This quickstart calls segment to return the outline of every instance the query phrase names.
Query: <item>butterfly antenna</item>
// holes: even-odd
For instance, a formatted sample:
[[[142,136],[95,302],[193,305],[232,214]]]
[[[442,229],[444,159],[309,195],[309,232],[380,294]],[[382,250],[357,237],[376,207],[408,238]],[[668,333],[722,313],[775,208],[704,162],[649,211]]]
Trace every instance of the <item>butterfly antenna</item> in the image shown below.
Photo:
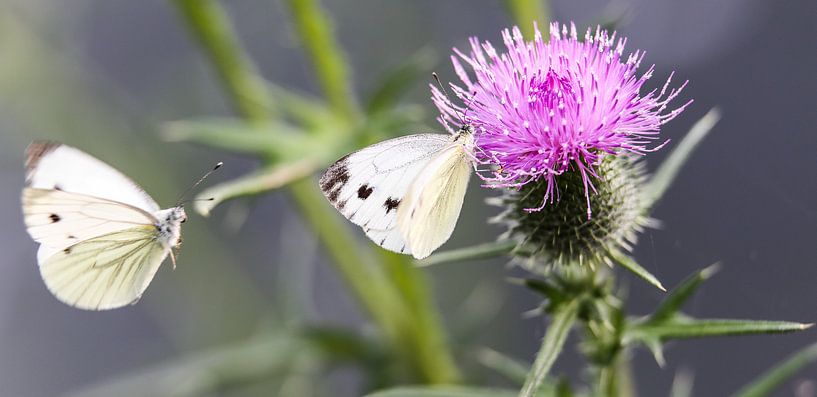
[[[214,172],[220,168],[223,164],[223,162],[218,162],[212,169],[207,172],[181,194],[178,198],[176,202],[176,207],[180,206],[184,203],[183,198],[195,188],[199,185],[208,177]],[[207,199],[201,199],[201,200],[205,201],[212,200],[212,197]],[[196,201],[200,199],[194,200],[189,201]]]
[[[436,72],[432,72],[432,75],[434,79],[437,83],[441,90],[448,99],[453,106],[453,102],[451,97],[448,93],[438,76]],[[465,120],[465,114],[457,110],[458,116],[460,119],[461,124],[463,125],[467,124]]]

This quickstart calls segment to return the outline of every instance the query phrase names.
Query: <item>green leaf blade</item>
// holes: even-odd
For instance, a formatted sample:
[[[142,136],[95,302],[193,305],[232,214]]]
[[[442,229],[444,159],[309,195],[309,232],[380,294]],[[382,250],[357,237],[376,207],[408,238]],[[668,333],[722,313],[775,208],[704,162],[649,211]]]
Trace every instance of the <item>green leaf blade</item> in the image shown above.
[[[718,271],[720,264],[714,264],[693,274],[686,279],[677,287],[671,291],[661,303],[656,310],[650,317],[649,323],[659,323],[670,318],[679,311],[681,307],[694,293],[700,285]]]
[[[628,334],[636,339],[653,338],[660,340],[697,338],[702,337],[784,333],[802,331],[814,325],[794,322],[777,321],[727,319],[689,319],[680,317],[673,320],[663,322],[659,324],[644,324],[636,325]]]
[[[653,175],[645,189],[646,206],[647,212],[661,199],[677,176],[683,166],[688,160],[694,151],[713,128],[717,124],[721,117],[721,111],[717,108],[713,108],[697,122],[693,126],[687,134],[670,154],[666,160],[661,164]]]
[[[645,269],[629,256],[617,250],[610,250],[608,253],[613,261],[636,275],[666,293],[666,289],[660,281],[653,275]]]
[[[432,255],[422,260],[417,261],[416,264],[421,267],[431,266],[446,263],[450,263],[476,259],[483,259],[495,257],[510,253],[516,247],[517,243],[512,240],[502,240],[495,242],[491,242],[453,250],[445,251]]]
[[[763,397],[768,395],[780,385],[788,380],[804,367],[817,361],[817,344],[812,344],[787,358],[773,367],[768,371],[747,385],[735,394],[735,397]]]

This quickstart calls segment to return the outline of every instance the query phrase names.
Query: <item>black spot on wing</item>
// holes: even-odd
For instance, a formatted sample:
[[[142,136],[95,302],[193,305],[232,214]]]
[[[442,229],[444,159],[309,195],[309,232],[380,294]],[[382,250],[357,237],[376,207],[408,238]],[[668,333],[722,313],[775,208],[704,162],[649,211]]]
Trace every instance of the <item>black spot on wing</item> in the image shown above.
[[[364,185],[361,185],[357,192],[359,198],[364,200],[368,198],[372,193],[373,192],[373,188],[366,184],[362,184]]]
[[[62,187],[58,184],[55,184],[53,189],[57,191],[63,191]]]
[[[320,179],[319,184],[322,191],[332,204],[336,204],[341,191],[350,178],[345,156],[329,167]]]
[[[53,224],[54,223],[58,222],[62,219],[61,218],[59,215],[55,214],[51,214],[50,213],[49,218]]]
[[[71,252],[71,247],[68,247],[63,250],[64,255],[65,254],[70,254]]]
[[[386,208],[386,213],[388,213],[392,210],[396,209],[400,203],[400,200],[389,197],[384,203],[384,207]]]

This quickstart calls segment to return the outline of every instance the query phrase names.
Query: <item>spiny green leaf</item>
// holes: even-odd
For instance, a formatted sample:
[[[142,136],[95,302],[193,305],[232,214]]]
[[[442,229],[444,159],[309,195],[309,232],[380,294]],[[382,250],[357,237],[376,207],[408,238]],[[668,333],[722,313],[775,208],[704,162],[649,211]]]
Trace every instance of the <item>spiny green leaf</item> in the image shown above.
[[[513,390],[494,389],[471,387],[400,387],[391,389],[375,392],[364,397],[516,397],[517,392]]]
[[[490,258],[500,256],[511,252],[517,243],[512,240],[503,240],[501,241],[486,243],[464,248],[441,252],[430,256],[422,260],[416,262],[417,265],[423,267],[446,263],[464,261],[468,260]]]
[[[423,48],[408,58],[407,62],[388,72],[378,83],[374,92],[370,95],[366,105],[366,111],[369,115],[381,112],[395,106],[400,97],[406,93],[410,87],[414,86],[421,77],[426,75],[436,61],[436,57],[433,51],[428,48]]]
[[[681,307],[697,289],[701,284],[719,270],[719,264],[714,264],[693,274],[686,279],[677,287],[671,291],[658,307],[654,313],[650,317],[648,321],[651,323],[659,323],[670,318],[679,311]]]
[[[477,353],[477,361],[484,366],[493,370],[521,386],[525,381],[528,371],[529,365],[490,348],[482,348]]]
[[[649,349],[657,363],[661,367],[665,367],[666,361],[663,352],[663,346],[661,342],[658,338],[644,338],[640,341]]]
[[[768,395],[779,386],[788,380],[804,367],[817,361],[817,344],[812,344],[787,358],[747,385],[735,394],[735,397],[763,397]]]
[[[566,293],[558,286],[549,280],[531,279],[526,278],[526,279],[519,280],[521,284],[545,296],[549,300],[551,305],[557,305],[563,302],[566,298]]]
[[[545,381],[549,371],[556,359],[562,351],[564,344],[571,329],[577,318],[579,305],[577,301],[573,301],[559,306],[552,312],[552,321],[547,331],[535,361],[527,377],[519,396],[522,397],[532,397],[536,395]]]
[[[658,168],[646,187],[645,192],[646,206],[648,212],[663,196],[678,174],[680,170],[703,139],[712,129],[717,123],[721,117],[719,109],[713,108],[695,124],[668,157]]]
[[[291,163],[281,164],[256,171],[248,175],[220,184],[211,187],[201,192],[197,197],[194,207],[197,212],[203,216],[209,216],[212,209],[223,202],[234,198],[259,194],[283,187],[290,183],[310,175],[322,166],[322,161],[312,158],[305,158]]]
[[[612,260],[623,267],[629,270],[644,280],[663,291],[667,291],[658,279],[637,263],[637,262],[627,255],[617,250],[609,250],[608,252]]]
[[[165,139],[172,142],[188,142],[228,151],[258,155],[292,155],[294,151],[300,153],[308,152],[310,148],[319,148],[322,144],[319,140],[303,133],[296,128],[285,123],[271,121],[267,123],[252,123],[237,119],[223,118],[183,120],[166,123],[163,127],[162,134]]]
[[[785,333],[804,330],[814,325],[793,322],[726,319],[694,319],[677,316],[676,317],[658,324],[645,323],[636,325],[625,333],[625,339],[634,339],[638,340],[651,339],[662,341],[673,339],[695,338],[700,337],[757,334]]]

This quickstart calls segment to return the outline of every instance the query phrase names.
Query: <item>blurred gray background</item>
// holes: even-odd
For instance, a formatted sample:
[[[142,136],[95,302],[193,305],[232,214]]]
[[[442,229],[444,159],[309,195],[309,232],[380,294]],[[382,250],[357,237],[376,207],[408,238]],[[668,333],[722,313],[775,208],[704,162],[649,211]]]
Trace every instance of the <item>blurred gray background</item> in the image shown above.
[[[63,394],[201,348],[244,339],[261,328],[278,326],[294,315],[317,321],[355,325],[365,320],[314,246],[284,195],[272,194],[252,202],[247,223],[236,229],[230,222],[243,207],[221,207],[210,220],[194,215],[185,226],[185,242],[176,271],[164,265],[139,305],[111,312],[93,313],[73,309],[56,301],[45,288],[36,269],[35,246],[24,230],[19,204],[24,147],[34,138],[58,139],[87,151],[123,170],[166,206],[216,160],[227,164],[211,184],[252,170],[253,161],[190,146],[163,142],[158,132],[165,121],[231,114],[213,74],[166,1],[2,0],[0,10],[0,259],[0,392],[1,396],[47,396]],[[663,136],[676,140],[713,105],[722,108],[725,117],[702,145],[654,214],[664,226],[644,233],[636,251],[637,260],[670,287],[699,268],[721,260],[724,269],[703,287],[686,311],[698,316],[817,321],[817,28],[817,2],[744,0],[694,1],[650,0],[552,1],[552,18],[584,26],[628,10],[619,32],[629,38],[627,49],[646,49],[646,63],[657,64],[656,82],[675,69],[677,78],[691,80],[683,98],[695,98],[695,104],[663,129]],[[447,60],[450,47],[464,48],[470,34],[499,43],[499,31],[512,23],[500,1],[324,1],[353,67],[357,92],[367,93],[378,75],[425,47],[438,53],[437,71],[445,81],[454,77]],[[814,330],[797,334],[684,341],[667,346],[667,367],[659,368],[649,353],[639,349],[633,359],[638,391],[645,396],[666,395],[676,371],[685,370],[694,375],[696,396],[728,395],[789,353],[817,340]],[[537,297],[504,281],[510,273],[502,261],[482,261],[428,269],[447,323],[456,330],[463,307],[477,294],[492,321],[472,341],[524,359],[532,359],[545,327],[539,319],[522,319],[521,314],[537,305]],[[311,69],[295,41],[285,8],[277,0],[223,0],[264,77],[290,88],[316,93]],[[493,240],[500,231],[484,222],[495,211],[481,202],[489,194],[473,185],[456,233],[446,249]],[[624,275],[629,291],[629,311],[635,315],[649,312],[663,296],[647,284]],[[778,393],[788,396],[817,382],[817,368],[812,367]],[[429,126],[434,115],[426,84],[418,84],[407,100],[426,107]],[[574,373],[581,364],[578,354],[569,350],[556,366],[556,373]],[[341,372],[336,381],[345,393],[355,389]],[[665,150],[648,156],[651,169],[667,155]]]

